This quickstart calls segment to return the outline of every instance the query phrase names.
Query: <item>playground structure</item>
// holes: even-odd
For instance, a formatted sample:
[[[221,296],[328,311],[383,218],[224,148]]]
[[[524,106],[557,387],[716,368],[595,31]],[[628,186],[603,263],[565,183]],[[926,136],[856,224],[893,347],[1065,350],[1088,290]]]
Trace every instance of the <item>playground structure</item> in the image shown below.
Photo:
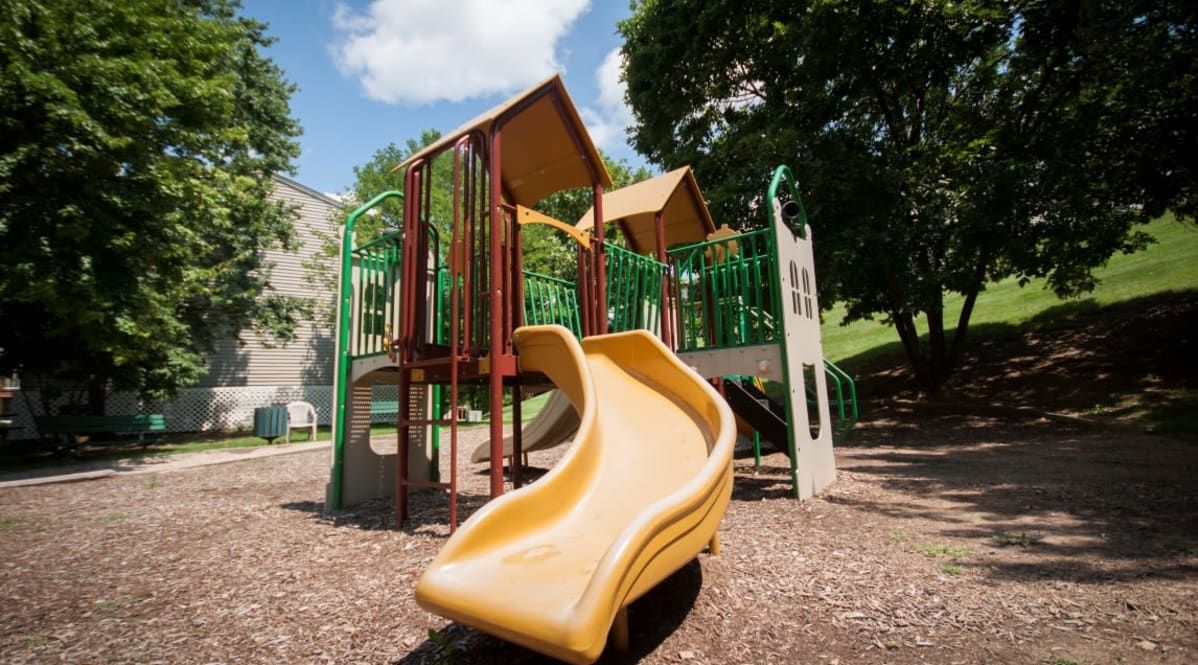
[[[326,504],[332,509],[393,495],[397,520],[406,521],[410,488],[433,488],[447,491],[451,538],[417,585],[417,601],[430,610],[561,659],[586,664],[597,657],[613,624],[616,643],[627,642],[626,606],[704,549],[717,550],[716,531],[732,489],[731,459],[737,423],[753,433],[758,459],[762,438],[789,456],[793,493],[803,499],[821,491],[836,477],[831,444],[857,417],[852,381],[822,359],[810,229],[789,169],[780,166],[766,192],[767,226],[742,234],[714,224],[688,167],[608,194],[612,182],[562,83],[556,75],[445,135],[398,166],[404,189],[382,193],[351,214],[343,232],[335,394],[333,459]],[[458,414],[462,386],[488,385],[491,418],[487,448],[473,457],[488,460],[491,501],[457,530]],[[571,239],[576,248],[576,283],[523,270],[521,228],[530,224],[550,225]],[[373,449],[369,434],[371,385],[382,382],[397,385],[396,448]],[[552,385],[560,390],[553,407],[505,441],[502,421],[504,392],[509,390],[515,424],[526,387]],[[530,449],[574,441],[562,461],[536,484],[505,496],[504,461],[508,459],[512,488],[521,489],[526,433]],[[391,197],[403,199],[403,228],[355,247],[354,228],[359,217]],[[594,207],[575,225],[552,219],[531,208],[549,193],[589,186]],[[618,227],[626,246],[603,240],[608,223]],[[780,403],[766,395],[766,380],[781,386]],[[507,603],[515,592],[534,598],[518,608]],[[838,418],[833,424],[828,379],[832,378]],[[442,445],[448,444],[449,470],[439,468]]]

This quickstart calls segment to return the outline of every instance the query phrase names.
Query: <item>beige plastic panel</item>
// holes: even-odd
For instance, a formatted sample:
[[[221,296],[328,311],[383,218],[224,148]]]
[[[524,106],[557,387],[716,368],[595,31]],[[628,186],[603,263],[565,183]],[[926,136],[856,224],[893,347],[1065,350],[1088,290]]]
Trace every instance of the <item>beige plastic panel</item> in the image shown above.
[[[754,376],[766,380],[780,382],[784,379],[779,345],[775,344],[764,345],[706,351],[697,351],[678,354],[680,360],[702,376],[712,378],[734,375]]]
[[[522,451],[526,453],[549,449],[568,442],[573,439],[579,425],[579,415],[566,395],[560,391],[554,390],[539,413],[522,428]],[[474,464],[490,460],[490,443],[484,439],[472,453],[471,460]],[[511,456],[513,449],[513,440],[510,435],[504,438],[504,456]]]
[[[394,496],[396,466],[396,438],[394,434],[371,438],[370,433],[370,409],[373,379],[368,376],[353,386],[347,408],[350,415],[346,427],[342,474],[342,507],[349,507],[369,500]],[[409,478],[427,480],[430,476],[432,451],[431,428],[414,429],[409,449]],[[412,401],[418,413],[413,417],[424,418],[431,408],[431,396],[424,386],[412,386]]]
[[[806,499],[820,492],[834,481],[836,473],[831,431],[830,412],[824,369],[811,228],[807,228],[806,238],[800,238],[781,225],[777,225],[775,231],[781,275],[781,300],[787,362],[786,370],[790,388],[790,405],[794,420],[791,428],[795,441],[799,498]],[[818,436],[811,437],[803,365],[812,366],[818,400]],[[775,214],[780,217],[779,204],[774,201]]]

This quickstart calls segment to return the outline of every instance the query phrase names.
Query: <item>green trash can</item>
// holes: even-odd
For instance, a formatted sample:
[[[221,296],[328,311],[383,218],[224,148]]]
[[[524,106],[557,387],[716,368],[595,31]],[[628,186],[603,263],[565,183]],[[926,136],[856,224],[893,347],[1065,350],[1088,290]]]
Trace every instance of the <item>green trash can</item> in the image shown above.
[[[286,406],[279,405],[254,408],[254,436],[266,439],[268,443],[273,443],[273,439],[283,436],[287,433],[288,419],[288,414]]]

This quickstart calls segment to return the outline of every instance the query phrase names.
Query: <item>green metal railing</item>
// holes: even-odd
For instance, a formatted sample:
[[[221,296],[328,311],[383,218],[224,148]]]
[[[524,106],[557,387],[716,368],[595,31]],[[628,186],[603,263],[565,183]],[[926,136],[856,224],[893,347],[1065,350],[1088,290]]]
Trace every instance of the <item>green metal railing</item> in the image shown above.
[[[369,242],[353,250],[355,282],[357,308],[350,346],[350,357],[359,357],[382,354],[386,351],[386,334],[389,324],[398,331],[399,301],[397,297],[401,274],[402,250],[402,232],[396,231]]]
[[[858,403],[854,379],[831,361],[825,359],[824,364],[826,378],[829,388],[829,404],[835,407],[833,430],[833,441],[839,443],[859,419]]]
[[[683,352],[711,348],[726,348],[777,342],[778,328],[775,324],[776,297],[774,276],[776,259],[772,230],[766,228],[731,237],[692,244],[673,249],[669,253],[675,272],[674,299],[677,304],[678,332],[678,351]]]
[[[528,325],[558,324],[566,327],[578,337],[582,336],[579,301],[576,284],[564,279],[524,270],[524,322]]]
[[[662,282],[668,266],[648,256],[638,254],[618,245],[607,244],[604,249],[606,256],[606,302],[608,317],[608,332],[620,332],[641,329],[658,332],[662,310]]]
[[[330,493],[330,508],[337,509],[341,508],[345,426],[348,415],[346,411],[349,391],[349,369],[351,358],[353,315],[351,310],[353,291],[353,257],[352,246],[356,221],[370,209],[391,198],[403,198],[402,192],[391,190],[379,194],[355,210],[348,216],[343,230],[339,280],[338,307],[337,311],[338,341],[336,364],[337,391],[334,397],[335,429],[333,436],[333,466]]]

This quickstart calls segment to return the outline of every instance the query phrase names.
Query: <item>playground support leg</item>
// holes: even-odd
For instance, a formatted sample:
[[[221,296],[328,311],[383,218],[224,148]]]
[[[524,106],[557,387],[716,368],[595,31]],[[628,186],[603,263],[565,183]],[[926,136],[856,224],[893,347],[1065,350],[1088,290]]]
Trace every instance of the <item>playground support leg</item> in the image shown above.
[[[718,532],[712,534],[712,536],[709,542],[709,554],[712,556],[720,556],[720,542]]]
[[[409,471],[408,466],[408,453],[410,429],[401,422],[410,412],[409,382],[405,379],[401,369],[398,390],[398,406],[396,440],[396,459],[395,516],[398,524],[403,525],[408,517],[407,484]]]
[[[489,252],[490,268],[490,331],[489,348],[491,364],[489,381],[491,465],[490,470],[490,496],[495,499],[504,493],[503,468],[503,382],[499,364],[504,348],[503,329],[504,309],[503,274],[502,247],[504,214],[502,208],[501,175],[501,128],[497,127],[493,130],[490,156],[490,194],[489,198],[490,216]]]
[[[611,631],[611,635],[613,646],[616,650],[623,652],[628,652],[630,645],[629,633],[628,612],[627,607],[622,607],[617,611]]]
[[[524,464],[523,460],[521,403],[523,396],[522,386],[517,385],[512,387],[512,416],[513,422],[512,426],[513,450],[511,465],[512,481],[513,488],[518,488],[522,486],[522,473]]]

